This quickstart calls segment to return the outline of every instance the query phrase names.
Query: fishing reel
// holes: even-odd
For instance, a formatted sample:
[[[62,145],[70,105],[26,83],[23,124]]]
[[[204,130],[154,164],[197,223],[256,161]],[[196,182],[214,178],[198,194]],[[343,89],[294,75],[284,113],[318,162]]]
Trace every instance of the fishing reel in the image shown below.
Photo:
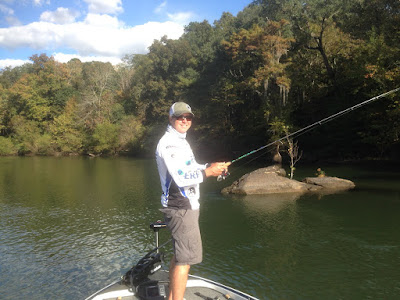
[[[230,173],[226,171],[225,170],[222,174],[217,177],[217,180],[218,182],[226,179],[230,174]]]

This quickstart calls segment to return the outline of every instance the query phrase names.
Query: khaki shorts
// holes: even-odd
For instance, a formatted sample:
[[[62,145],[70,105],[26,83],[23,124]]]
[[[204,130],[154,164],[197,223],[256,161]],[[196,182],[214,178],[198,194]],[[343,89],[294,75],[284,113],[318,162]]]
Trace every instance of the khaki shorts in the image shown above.
[[[164,213],[165,220],[172,236],[173,249],[175,257],[175,263],[178,265],[192,265],[200,263],[202,260],[202,244],[199,226],[199,210],[174,209],[164,208],[159,210]]]

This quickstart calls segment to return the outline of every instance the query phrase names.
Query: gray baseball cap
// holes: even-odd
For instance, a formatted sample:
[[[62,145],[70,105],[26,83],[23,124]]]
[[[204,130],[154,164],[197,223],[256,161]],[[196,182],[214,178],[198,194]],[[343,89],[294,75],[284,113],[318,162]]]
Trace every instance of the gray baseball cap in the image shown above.
[[[183,102],[175,102],[171,107],[169,113],[170,116],[178,117],[184,114],[191,114],[193,117],[194,115],[192,112],[191,107],[187,104]]]

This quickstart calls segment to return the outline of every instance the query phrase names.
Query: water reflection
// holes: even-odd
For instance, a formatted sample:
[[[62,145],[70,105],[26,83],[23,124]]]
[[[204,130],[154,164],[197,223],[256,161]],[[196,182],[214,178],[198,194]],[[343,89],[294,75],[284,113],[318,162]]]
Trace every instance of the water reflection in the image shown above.
[[[286,207],[295,205],[296,200],[300,198],[302,194],[296,193],[284,193],[280,194],[258,195],[249,195],[243,196],[239,198],[242,202],[244,206],[248,209],[249,213],[254,213],[259,214],[266,213],[270,214],[277,213],[282,210],[288,208]]]
[[[399,173],[391,172],[379,179],[373,171],[357,173],[357,169],[345,168],[344,172],[358,185],[354,191],[324,196],[286,194],[264,196],[226,197],[219,194],[217,183],[202,186],[201,211],[200,221],[205,252],[204,263],[192,268],[192,272],[235,287],[263,299],[358,299],[377,298],[395,299],[400,291],[400,236],[397,231],[400,226]],[[154,161],[127,159],[39,158],[0,158],[0,299],[82,299],[122,274],[143,254],[153,246],[153,236],[148,227],[150,222],[161,218],[159,181]],[[168,232],[162,232],[161,243],[169,237]]]
[[[13,299],[24,294],[24,298],[37,299],[49,298],[64,299],[76,299],[83,298],[112,278],[117,277],[139,257],[152,241],[152,236],[143,233],[154,213],[151,202],[158,205],[159,194],[157,190],[149,187],[157,179],[143,170],[153,162],[127,159],[98,159],[94,160],[79,158],[15,158],[1,159],[0,176],[0,291],[1,299]],[[19,280],[8,278],[9,274],[23,274],[23,279]],[[152,196],[157,192],[157,198]]]

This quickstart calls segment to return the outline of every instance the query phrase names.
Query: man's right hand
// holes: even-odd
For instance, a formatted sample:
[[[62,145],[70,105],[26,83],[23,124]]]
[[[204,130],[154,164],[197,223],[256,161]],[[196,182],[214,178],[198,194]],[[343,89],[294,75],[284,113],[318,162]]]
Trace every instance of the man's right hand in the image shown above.
[[[217,177],[220,175],[227,173],[228,169],[228,166],[232,163],[230,162],[214,162],[216,163],[212,163],[209,167],[204,170],[206,175],[206,177],[212,177],[210,176]]]

